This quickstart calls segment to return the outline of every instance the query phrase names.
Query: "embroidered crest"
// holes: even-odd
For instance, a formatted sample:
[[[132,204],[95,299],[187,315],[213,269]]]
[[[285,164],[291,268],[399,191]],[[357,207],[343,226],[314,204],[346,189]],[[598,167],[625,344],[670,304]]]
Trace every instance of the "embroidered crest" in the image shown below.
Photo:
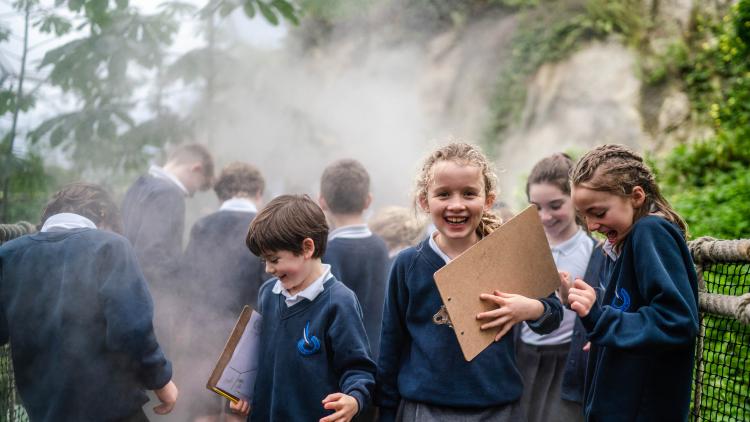
[[[453,327],[446,306],[442,305],[437,313],[432,318],[434,323],[438,325],[446,325],[451,328]]]
[[[627,311],[630,307],[631,301],[630,297],[627,291],[623,288],[616,288],[615,291],[615,297],[612,302],[611,306],[616,309],[623,311]]]
[[[320,349],[320,342],[316,336],[310,335],[309,330],[310,321],[307,321],[306,325],[303,331],[303,336],[297,343],[297,348],[300,354],[304,356],[309,356],[319,351]]]

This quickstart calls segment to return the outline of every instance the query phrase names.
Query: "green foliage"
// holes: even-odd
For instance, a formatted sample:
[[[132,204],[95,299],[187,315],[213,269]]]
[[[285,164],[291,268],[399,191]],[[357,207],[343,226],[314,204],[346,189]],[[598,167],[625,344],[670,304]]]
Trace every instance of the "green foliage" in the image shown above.
[[[247,17],[253,19],[258,12],[264,17],[266,21],[273,25],[278,25],[281,18],[285,19],[295,25],[299,24],[299,11],[291,1],[283,0],[210,0],[206,6],[201,11],[201,15],[204,19],[217,14],[222,18],[227,16],[237,9],[242,8]]]
[[[693,236],[708,235],[721,238],[750,238],[750,222],[747,217],[750,213],[750,45],[746,41],[750,36],[750,0],[741,0],[730,8],[724,16],[718,16],[704,11],[696,15],[696,30],[683,46],[676,47],[680,60],[676,66],[665,67],[667,75],[683,81],[695,112],[695,119],[714,128],[716,135],[711,138],[676,147],[666,158],[660,170],[664,190],[687,221]]]
[[[648,23],[637,11],[643,7],[641,0],[588,0],[581,2],[556,0],[548,1],[523,11],[520,18],[519,26],[511,42],[512,48],[512,55],[508,64],[501,70],[490,105],[491,118],[483,138],[486,146],[491,150],[495,147],[500,136],[519,119],[526,97],[526,81],[544,64],[558,61],[568,57],[586,42],[597,39],[603,39],[613,35],[621,35],[628,44],[638,45],[644,36]],[[535,2],[528,2],[527,7]]]

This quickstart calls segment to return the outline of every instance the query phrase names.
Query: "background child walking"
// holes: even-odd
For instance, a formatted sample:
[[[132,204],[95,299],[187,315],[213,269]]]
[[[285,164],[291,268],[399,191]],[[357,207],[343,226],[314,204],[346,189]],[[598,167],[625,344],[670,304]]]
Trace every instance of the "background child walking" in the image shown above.
[[[415,247],[410,247],[399,254],[392,267],[385,304],[378,372],[378,385],[381,420],[431,421],[438,420],[476,420],[515,421],[523,419],[523,413],[518,402],[523,389],[514,356],[513,336],[504,336],[470,362],[465,361],[454,332],[445,322],[446,312],[433,279],[433,273],[474,244],[500,224],[499,220],[487,212],[494,202],[496,179],[486,159],[476,147],[463,143],[452,143],[437,150],[427,158],[418,177],[416,199],[420,208],[429,214],[437,230]],[[530,327],[541,332],[548,332],[557,327],[562,316],[561,305],[557,298],[531,299],[516,295],[485,296],[504,305],[502,316],[492,311],[478,315],[491,320],[484,327],[499,330],[499,337],[515,323],[524,320],[531,320]]]
[[[582,402],[586,360],[587,354],[583,349],[586,342],[585,329],[573,310],[565,309],[561,326],[549,334],[541,335],[531,330],[527,324],[522,324],[517,332],[520,339],[516,345],[518,363],[524,383],[524,391],[521,402],[529,422],[570,422],[583,419]],[[526,191],[529,202],[536,206],[558,270],[567,273],[571,279],[582,278],[598,287],[599,274],[603,265],[605,256],[601,248],[595,248],[596,242],[579,226],[574,205],[570,196],[569,174],[574,164],[569,156],[558,153],[545,158],[536,163],[527,180]]]
[[[571,175],[572,197],[576,207],[585,217],[589,230],[599,232],[608,237],[604,247],[610,257],[611,273],[600,306],[593,288],[581,280],[576,280],[567,295],[571,308],[580,316],[592,342],[586,379],[584,410],[588,421],[687,420],[689,406],[695,341],[698,330],[697,277],[685,239],[686,225],[661,194],[653,174],[640,156],[626,147],[618,145],[604,145],[589,152],[580,159]]]

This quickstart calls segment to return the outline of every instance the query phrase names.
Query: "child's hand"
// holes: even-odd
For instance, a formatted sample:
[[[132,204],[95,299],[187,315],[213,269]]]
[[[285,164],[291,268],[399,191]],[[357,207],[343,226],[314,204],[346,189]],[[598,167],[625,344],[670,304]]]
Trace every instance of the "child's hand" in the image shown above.
[[[334,393],[327,396],[322,402],[325,409],[331,410],[335,410],[335,413],[321,419],[320,422],[348,422],[356,415],[359,410],[359,405],[357,400],[352,396],[341,393]]]
[[[504,293],[499,291],[494,291],[494,295],[486,294],[481,294],[479,299],[494,302],[499,308],[481,313],[475,317],[479,320],[493,319],[481,325],[480,329],[485,330],[493,328],[500,327],[499,331],[495,337],[495,341],[499,341],[516,323],[528,320],[534,320],[540,318],[544,312],[544,306],[539,300],[531,299],[521,295]]]
[[[583,318],[588,314],[596,299],[596,291],[584,281],[579,278],[574,281],[572,289],[570,288],[568,296],[568,301],[570,304],[570,308],[577,313],[579,317]]]
[[[177,386],[171,380],[165,385],[161,389],[153,390],[160,402],[161,403],[153,408],[153,409],[156,414],[163,415],[170,413],[174,407],[179,394]]]
[[[559,272],[560,280],[560,286],[558,289],[558,295],[564,307],[569,304],[568,300],[569,290],[573,287],[573,283],[570,279],[569,273],[562,271]]]
[[[250,409],[250,404],[246,401],[241,399],[236,403],[230,400],[230,410],[242,416],[247,417],[249,413]]]

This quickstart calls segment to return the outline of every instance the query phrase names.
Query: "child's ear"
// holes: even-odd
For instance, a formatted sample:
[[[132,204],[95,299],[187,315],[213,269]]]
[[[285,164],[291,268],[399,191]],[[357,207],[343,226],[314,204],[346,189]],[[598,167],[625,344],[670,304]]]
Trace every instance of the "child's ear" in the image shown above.
[[[492,192],[487,195],[484,206],[484,210],[485,212],[491,210],[496,198],[496,193]]]
[[[315,245],[314,241],[310,238],[306,238],[303,240],[302,247],[302,254],[305,259],[311,259],[315,251]]]
[[[368,193],[364,206],[363,210],[367,210],[370,206],[372,202],[372,194],[370,193]]]
[[[644,204],[646,197],[645,192],[641,186],[635,186],[632,191],[630,196],[631,198],[631,202],[634,208],[640,208]]]
[[[328,212],[328,208],[326,200],[324,199],[322,195],[318,197],[318,203],[321,208],[324,212]]]
[[[427,199],[425,195],[419,195],[418,200],[418,204],[421,210],[426,213],[429,213],[429,208]]]

